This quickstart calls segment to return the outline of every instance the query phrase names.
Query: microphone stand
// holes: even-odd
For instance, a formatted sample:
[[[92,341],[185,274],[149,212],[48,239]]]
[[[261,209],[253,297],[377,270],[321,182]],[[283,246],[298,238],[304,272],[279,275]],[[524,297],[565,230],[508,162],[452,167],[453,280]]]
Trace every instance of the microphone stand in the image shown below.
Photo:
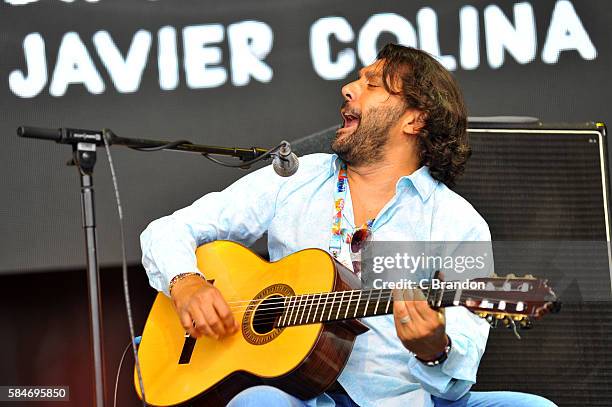
[[[104,407],[106,386],[105,384],[102,327],[102,319],[96,234],[93,179],[93,173],[96,160],[96,147],[104,145],[104,139],[110,145],[120,145],[142,151],[171,150],[202,154],[208,157],[209,154],[227,156],[239,158],[243,163],[236,165],[219,163],[227,166],[245,168],[258,161],[270,158],[281,148],[290,145],[284,141],[276,147],[271,149],[256,148],[234,148],[193,144],[184,140],[172,142],[157,140],[124,138],[116,136],[112,131],[105,129],[100,131],[68,128],[54,129],[22,126],[17,129],[17,134],[21,137],[54,141],[61,144],[71,145],[73,157],[67,164],[76,166],[80,174],[81,188],[82,221],[85,234],[88,290],[91,334],[94,368],[95,406]]]

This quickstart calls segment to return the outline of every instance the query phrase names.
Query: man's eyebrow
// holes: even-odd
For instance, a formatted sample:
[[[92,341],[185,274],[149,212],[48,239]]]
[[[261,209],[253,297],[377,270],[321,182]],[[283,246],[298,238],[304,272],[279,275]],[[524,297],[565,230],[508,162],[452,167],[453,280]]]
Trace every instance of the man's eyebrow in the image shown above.
[[[370,71],[372,70],[366,71],[365,68],[363,68],[358,71],[358,78],[360,78],[365,75],[366,79],[371,79],[380,78],[381,76],[379,72],[377,71]]]
[[[380,73],[377,71],[367,71],[365,74],[365,76],[367,80],[380,79],[381,77]]]

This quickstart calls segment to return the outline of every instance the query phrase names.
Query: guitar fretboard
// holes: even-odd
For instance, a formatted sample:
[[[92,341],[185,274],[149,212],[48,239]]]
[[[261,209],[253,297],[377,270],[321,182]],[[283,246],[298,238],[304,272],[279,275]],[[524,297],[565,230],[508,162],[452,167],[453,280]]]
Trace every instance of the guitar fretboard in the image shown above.
[[[275,324],[277,328],[292,326],[343,320],[389,314],[393,313],[393,295],[391,289],[371,289],[367,290],[335,291],[336,292],[308,294],[284,297],[270,308],[281,306],[285,308]],[[427,292],[427,301],[433,308],[437,308],[452,305],[461,305],[461,290],[436,291]]]

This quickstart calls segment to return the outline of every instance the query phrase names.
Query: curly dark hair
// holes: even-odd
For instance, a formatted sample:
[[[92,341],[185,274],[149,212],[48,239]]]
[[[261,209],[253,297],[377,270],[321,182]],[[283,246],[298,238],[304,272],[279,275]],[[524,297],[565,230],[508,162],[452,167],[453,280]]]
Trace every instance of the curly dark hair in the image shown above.
[[[418,135],[420,165],[428,166],[432,177],[453,188],[456,178],[464,172],[466,163],[471,154],[467,134],[467,114],[460,88],[452,75],[433,57],[424,51],[394,44],[387,44],[378,54],[377,59],[383,60],[383,83],[386,89],[390,93],[402,96],[407,106],[422,112],[424,124]],[[401,90],[393,85],[401,82]]]

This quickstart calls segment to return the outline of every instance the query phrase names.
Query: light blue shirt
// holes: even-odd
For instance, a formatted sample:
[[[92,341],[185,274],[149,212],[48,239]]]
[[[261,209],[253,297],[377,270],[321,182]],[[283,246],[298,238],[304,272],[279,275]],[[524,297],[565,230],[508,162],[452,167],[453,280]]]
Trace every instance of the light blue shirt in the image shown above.
[[[197,272],[195,250],[200,245],[215,240],[233,240],[249,246],[267,231],[270,259],[274,261],[303,249],[314,247],[329,251],[333,211],[333,199],[339,166],[337,155],[313,154],[300,158],[300,167],[295,175],[285,178],[276,175],[269,166],[248,174],[221,192],[209,193],[189,206],[151,223],[141,235],[142,258],[151,286],[166,293],[171,278],[180,273]],[[417,360],[398,339],[392,315],[373,317],[362,320],[371,330],[357,337],[352,353],[338,380],[356,403],[362,406],[433,406],[430,394],[454,400],[464,395],[476,380],[477,369],[487,341],[489,325],[462,307],[446,308],[446,331],[453,343],[447,361],[435,367],[426,366]],[[395,195],[379,213],[372,227],[374,239],[382,241],[490,241],[488,225],[468,202],[443,184],[432,178],[427,167],[422,167],[412,174],[398,179]],[[344,211],[343,227],[352,229],[354,225],[350,193],[347,193]],[[312,406],[334,405],[330,397],[322,395],[308,402]],[[349,247],[345,244],[338,258],[350,268]]]

